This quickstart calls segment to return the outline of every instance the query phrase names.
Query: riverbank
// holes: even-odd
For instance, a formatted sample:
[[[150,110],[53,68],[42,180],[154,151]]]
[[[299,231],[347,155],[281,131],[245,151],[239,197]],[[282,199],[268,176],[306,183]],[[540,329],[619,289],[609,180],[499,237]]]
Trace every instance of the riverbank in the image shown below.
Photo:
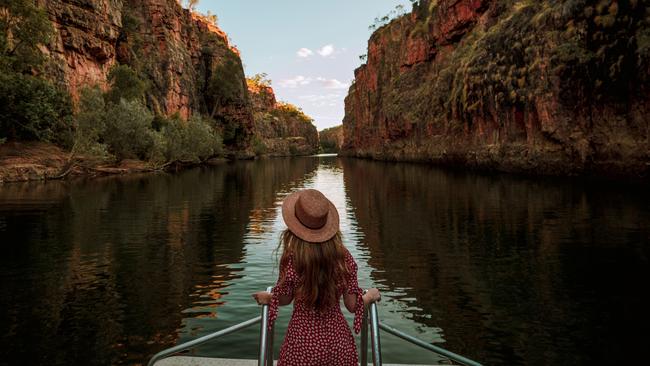
[[[403,141],[386,144],[379,148],[370,148],[344,149],[338,154],[347,157],[382,161],[420,163],[434,165],[456,170],[477,171],[493,173],[506,173],[527,176],[573,177],[594,177],[619,180],[636,180],[643,181],[650,180],[650,160],[647,156],[647,150],[639,152],[633,151],[625,156],[621,155],[607,159],[586,159],[564,150],[559,146],[541,145],[534,148],[521,144],[461,145],[454,141],[453,137],[440,137],[425,142]]]
[[[170,171],[174,171],[198,165],[212,165],[224,163],[230,159],[253,159],[254,155],[241,153],[233,153],[228,159],[224,157],[215,157],[199,163],[195,162],[183,162],[177,161],[159,165],[144,161],[132,159],[126,159],[116,163],[85,156],[72,156],[71,153],[55,145],[41,142],[8,142],[0,146],[0,184],[5,183],[35,181],[64,179],[70,177],[96,177],[110,175],[116,175]]]

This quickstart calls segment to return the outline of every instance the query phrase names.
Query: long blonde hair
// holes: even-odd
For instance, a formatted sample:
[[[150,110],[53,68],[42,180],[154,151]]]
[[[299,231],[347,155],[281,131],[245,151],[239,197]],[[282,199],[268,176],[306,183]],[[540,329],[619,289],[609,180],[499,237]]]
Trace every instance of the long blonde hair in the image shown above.
[[[286,267],[291,255],[293,259],[293,266],[300,280],[296,288],[295,298],[300,300],[310,307],[322,312],[338,302],[338,286],[346,281],[349,271],[345,260],[348,252],[343,244],[340,230],[328,241],[321,243],[310,243],[299,238],[287,229],[282,232],[278,248],[282,246],[282,255],[280,261],[280,281],[284,281],[285,275],[282,269]]]

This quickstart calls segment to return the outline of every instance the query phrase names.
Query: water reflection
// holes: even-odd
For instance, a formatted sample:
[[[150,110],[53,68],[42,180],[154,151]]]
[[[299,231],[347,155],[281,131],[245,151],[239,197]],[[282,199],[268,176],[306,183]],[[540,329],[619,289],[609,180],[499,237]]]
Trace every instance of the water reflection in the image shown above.
[[[4,254],[0,260],[1,289],[0,294],[2,349],[10,364],[94,364],[139,363],[155,352],[176,342],[182,320],[187,316],[183,309],[193,309],[202,316],[214,316],[220,303],[221,292],[228,282],[240,276],[243,244],[251,209],[272,204],[275,190],[291,181],[302,178],[316,168],[317,161],[303,159],[273,162],[245,162],[206,169],[197,169],[173,175],[110,178],[85,182],[56,182],[7,185],[0,189],[0,233]]]
[[[486,176],[448,172],[420,165],[378,163],[360,160],[343,160],[345,186],[361,229],[365,234],[364,244],[370,251],[370,265],[377,270],[372,278],[390,289],[400,288],[404,294],[392,298],[411,304],[407,314],[418,323],[441,328],[448,348],[491,364],[563,364],[610,363],[615,353],[617,361],[640,359],[644,343],[650,339],[647,334],[648,316],[644,314],[650,303],[646,297],[634,288],[639,279],[649,277],[648,250],[650,223],[647,192],[640,189],[577,182],[519,179],[508,176]]]
[[[7,185],[0,187],[0,235],[3,255],[0,259],[0,319],[2,364],[143,364],[151,354],[164,348],[254,317],[260,310],[249,295],[274,283],[278,272],[274,252],[284,225],[279,214],[282,199],[295,189],[312,188],[323,190],[339,210],[345,243],[358,261],[360,285],[381,287],[384,297],[379,309],[383,322],[489,364],[576,364],[621,362],[637,360],[648,341],[648,300],[642,282],[649,274],[650,215],[648,193],[641,189],[581,182],[537,180],[447,172],[423,165],[393,164],[325,157],[240,162],[168,175],[115,177],[100,180]],[[258,329],[254,327],[194,350],[197,355],[246,358],[256,358]],[[382,340],[385,362],[435,363],[441,360],[385,334]],[[277,322],[276,350],[280,343],[291,312],[286,307]]]

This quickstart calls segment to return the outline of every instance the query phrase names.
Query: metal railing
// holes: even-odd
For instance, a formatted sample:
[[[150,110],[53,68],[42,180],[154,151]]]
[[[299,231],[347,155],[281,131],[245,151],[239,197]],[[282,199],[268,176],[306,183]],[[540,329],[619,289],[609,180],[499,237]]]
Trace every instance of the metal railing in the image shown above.
[[[260,341],[258,359],[258,366],[273,366],[273,341],[274,327],[272,327],[271,331],[268,330],[269,314],[268,310],[269,306],[268,304],[263,305],[261,324],[260,331]],[[268,287],[266,291],[270,293],[272,291],[272,287]]]
[[[198,346],[207,342],[227,335],[249,327],[261,321],[260,332],[260,344],[258,362],[258,366],[273,366],[273,330],[268,331],[269,311],[269,306],[267,304],[262,306],[262,315],[237,324],[227,328],[207,335],[164,350],[154,355],[149,361],[147,365],[152,366],[158,361],[171,356],[177,353],[185,351]],[[268,287],[266,291],[271,292],[272,287]]]
[[[364,312],[364,316],[362,321],[360,359],[360,365],[367,366],[367,360],[368,322],[370,319],[370,332],[373,362],[373,366],[382,366],[381,355],[381,347],[380,342],[379,329],[383,330],[408,342],[445,357],[460,364],[468,366],[482,366],[481,364],[465,357],[431,344],[393,328],[380,322],[379,323],[377,307],[376,303],[370,303],[368,312]]]
[[[393,328],[380,322],[376,303],[371,303],[364,313],[362,321],[360,359],[360,365],[367,366],[368,328],[370,332],[373,366],[382,366],[381,354],[380,329],[418,346],[466,366],[482,366],[480,363],[431,344]],[[193,348],[212,340],[216,339],[260,323],[260,338],[258,358],[258,366],[273,366],[274,326],[269,332],[269,304],[262,306],[262,315],[224,329],[161,351],[153,356],[148,362],[148,366],[153,366],[156,362],[173,355]],[[273,287],[268,287],[266,291],[271,292]]]

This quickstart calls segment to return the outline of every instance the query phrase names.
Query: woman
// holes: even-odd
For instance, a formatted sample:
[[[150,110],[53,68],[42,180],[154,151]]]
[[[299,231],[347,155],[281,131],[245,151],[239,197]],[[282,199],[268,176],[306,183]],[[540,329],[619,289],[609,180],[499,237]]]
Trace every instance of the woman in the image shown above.
[[[329,365],[358,366],[358,359],[354,338],[342,313],[339,301],[342,296],[346,309],[354,314],[354,333],[359,333],[365,306],[380,299],[379,291],[374,287],[365,293],[358,287],[356,263],[348,250],[344,247],[339,229],[339,216],[335,207],[320,191],[309,189],[296,192],[285,198],[282,207],[282,215],[288,229],[283,232],[281,238],[282,253],[278,281],[271,294],[265,291],[252,294],[259,304],[269,304],[269,327],[277,317],[278,306],[294,302],[294,309],[280,353],[278,365]]]

